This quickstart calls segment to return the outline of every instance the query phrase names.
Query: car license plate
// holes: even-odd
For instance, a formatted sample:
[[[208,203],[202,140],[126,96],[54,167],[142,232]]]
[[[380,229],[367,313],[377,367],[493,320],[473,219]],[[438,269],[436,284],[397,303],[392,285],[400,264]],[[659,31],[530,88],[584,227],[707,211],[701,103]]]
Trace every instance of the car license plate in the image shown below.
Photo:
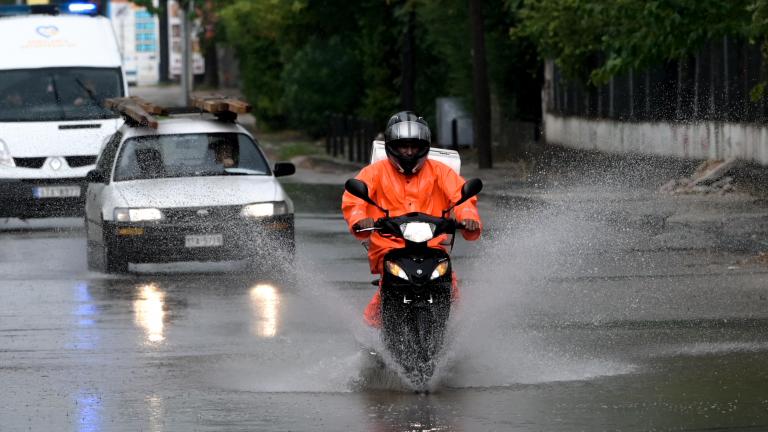
[[[208,235],[187,235],[185,238],[185,246],[189,248],[202,247],[215,247],[223,245],[223,234],[210,234]]]
[[[33,197],[38,199],[51,198],[61,198],[80,197],[81,191],[81,186],[46,186],[44,187],[34,187],[32,191]]]

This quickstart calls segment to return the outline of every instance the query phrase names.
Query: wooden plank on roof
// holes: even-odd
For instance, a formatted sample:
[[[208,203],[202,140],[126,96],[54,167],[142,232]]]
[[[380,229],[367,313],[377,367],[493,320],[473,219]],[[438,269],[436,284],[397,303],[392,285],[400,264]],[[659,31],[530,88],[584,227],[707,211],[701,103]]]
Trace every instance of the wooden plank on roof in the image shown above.
[[[227,112],[237,114],[242,114],[251,112],[252,106],[246,102],[238,99],[221,96],[209,96],[207,97],[196,97],[192,99],[193,106],[207,112],[214,114],[222,114]]]
[[[146,126],[155,129],[158,127],[158,121],[149,113],[135,100],[131,98],[110,98],[104,100],[103,104],[105,108],[115,111],[139,124],[137,125]]]

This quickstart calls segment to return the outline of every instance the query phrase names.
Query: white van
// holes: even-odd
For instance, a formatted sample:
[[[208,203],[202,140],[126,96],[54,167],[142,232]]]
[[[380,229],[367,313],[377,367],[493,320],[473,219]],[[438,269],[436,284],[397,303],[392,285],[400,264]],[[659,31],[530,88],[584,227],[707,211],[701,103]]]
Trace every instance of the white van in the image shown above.
[[[28,218],[58,216],[78,216],[83,214],[85,176],[94,166],[97,155],[105,142],[124,122],[119,116],[101,106],[102,98],[126,96],[128,89],[121,64],[121,57],[110,22],[104,16],[27,14],[11,16],[0,16],[0,127],[0,217]]]

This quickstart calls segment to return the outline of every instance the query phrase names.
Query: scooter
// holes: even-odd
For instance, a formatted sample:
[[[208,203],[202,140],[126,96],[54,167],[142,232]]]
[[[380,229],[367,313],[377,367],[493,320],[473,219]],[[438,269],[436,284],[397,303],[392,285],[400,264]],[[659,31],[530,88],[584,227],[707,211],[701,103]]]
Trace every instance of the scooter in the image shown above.
[[[441,217],[415,212],[391,218],[388,210],[381,207],[369,197],[367,185],[360,180],[350,179],[345,184],[345,189],[351,194],[380,209],[386,215],[376,221],[372,228],[361,229],[356,231],[377,231],[379,235],[404,239],[404,248],[394,249],[385,255],[381,286],[382,306],[382,328],[381,335],[384,345],[393,358],[402,368],[406,376],[417,389],[425,389],[433,375],[442,345],[451,307],[452,267],[449,255],[445,250],[428,247],[428,241],[443,234],[448,234],[451,240],[450,249],[457,229],[463,229],[462,225],[448,216],[453,208],[478,194],[482,189],[482,182],[478,179],[470,179],[463,185],[460,200],[442,212]]]

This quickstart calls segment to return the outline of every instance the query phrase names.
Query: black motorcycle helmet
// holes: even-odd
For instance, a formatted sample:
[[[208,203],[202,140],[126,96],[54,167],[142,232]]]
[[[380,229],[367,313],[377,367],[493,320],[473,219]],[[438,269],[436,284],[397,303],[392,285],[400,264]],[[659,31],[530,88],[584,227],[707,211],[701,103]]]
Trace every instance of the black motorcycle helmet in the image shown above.
[[[393,115],[389,120],[384,133],[385,143],[385,151],[391,163],[401,172],[407,175],[415,174],[419,170],[426,160],[429,152],[431,140],[431,135],[429,127],[426,121],[422,118],[410,111],[402,111]],[[398,146],[406,143],[418,146],[418,150],[413,156],[409,157],[403,156],[397,149]]]

